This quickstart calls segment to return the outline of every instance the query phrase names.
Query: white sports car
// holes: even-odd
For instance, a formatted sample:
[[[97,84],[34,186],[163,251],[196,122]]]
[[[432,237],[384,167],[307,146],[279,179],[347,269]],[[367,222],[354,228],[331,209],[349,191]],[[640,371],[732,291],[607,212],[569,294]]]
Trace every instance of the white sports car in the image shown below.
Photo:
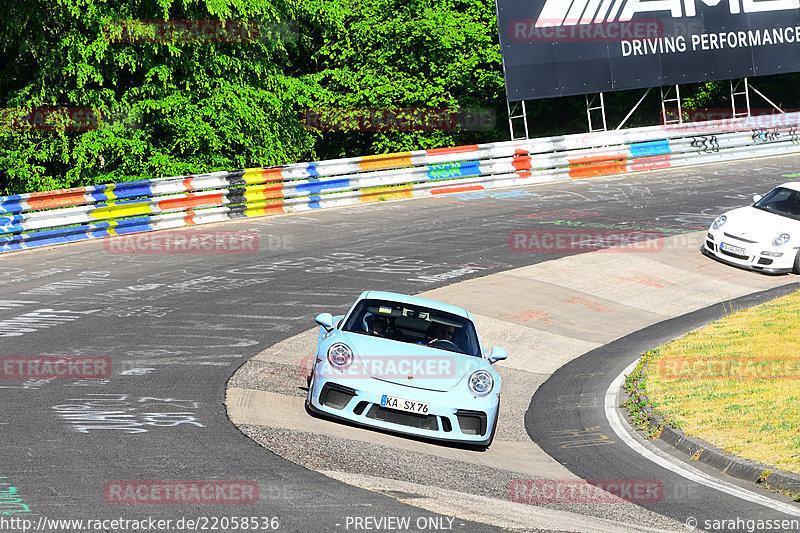
[[[735,266],[768,273],[783,273],[792,272],[800,274],[800,182],[791,182],[780,185],[764,196],[754,196],[754,205],[731,210],[717,217],[709,229],[706,240],[701,249],[703,253],[724,262]]]

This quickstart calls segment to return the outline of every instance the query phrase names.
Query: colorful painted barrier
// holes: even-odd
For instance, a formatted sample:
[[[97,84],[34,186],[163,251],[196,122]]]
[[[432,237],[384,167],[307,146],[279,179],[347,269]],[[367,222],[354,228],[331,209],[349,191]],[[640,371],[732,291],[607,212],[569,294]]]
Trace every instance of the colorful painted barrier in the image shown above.
[[[580,179],[721,161],[800,152],[800,113],[614,131],[371,156],[137,181],[0,197],[0,252],[120,235],[337,206],[455,193],[516,185]]]

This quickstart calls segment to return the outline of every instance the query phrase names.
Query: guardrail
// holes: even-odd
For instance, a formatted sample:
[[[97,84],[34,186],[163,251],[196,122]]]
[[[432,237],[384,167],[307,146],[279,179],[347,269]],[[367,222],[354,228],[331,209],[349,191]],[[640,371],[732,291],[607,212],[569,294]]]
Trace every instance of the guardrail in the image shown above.
[[[507,186],[557,181],[800,152],[800,113],[786,114],[624,130],[410,152],[145,180],[0,197],[0,253],[89,239],[225,221],[233,219],[395,199],[464,192]]]

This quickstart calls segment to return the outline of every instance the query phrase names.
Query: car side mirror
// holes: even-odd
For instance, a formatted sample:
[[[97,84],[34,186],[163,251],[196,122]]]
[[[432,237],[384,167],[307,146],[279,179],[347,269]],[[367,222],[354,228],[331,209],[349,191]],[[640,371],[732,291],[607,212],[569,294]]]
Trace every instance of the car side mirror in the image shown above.
[[[756,203],[760,201],[763,197],[762,195],[754,195],[753,198],[754,203]]]
[[[508,355],[506,351],[500,347],[497,346],[493,347],[489,356],[490,364],[498,361],[507,359]]]
[[[330,332],[333,328],[333,316],[329,313],[320,313],[314,320],[327,331]]]

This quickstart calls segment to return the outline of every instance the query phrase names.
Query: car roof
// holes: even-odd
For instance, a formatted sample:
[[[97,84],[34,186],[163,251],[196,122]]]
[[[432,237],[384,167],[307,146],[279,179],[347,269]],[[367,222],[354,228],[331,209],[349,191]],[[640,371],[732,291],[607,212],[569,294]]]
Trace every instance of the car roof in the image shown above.
[[[456,306],[419,297],[390,292],[380,291],[364,291],[358,299],[371,299],[384,300],[430,308],[470,319],[474,321],[471,314],[467,311]]]
[[[792,189],[796,191],[800,191],[800,182],[789,182],[779,185],[779,187],[789,188]]]

